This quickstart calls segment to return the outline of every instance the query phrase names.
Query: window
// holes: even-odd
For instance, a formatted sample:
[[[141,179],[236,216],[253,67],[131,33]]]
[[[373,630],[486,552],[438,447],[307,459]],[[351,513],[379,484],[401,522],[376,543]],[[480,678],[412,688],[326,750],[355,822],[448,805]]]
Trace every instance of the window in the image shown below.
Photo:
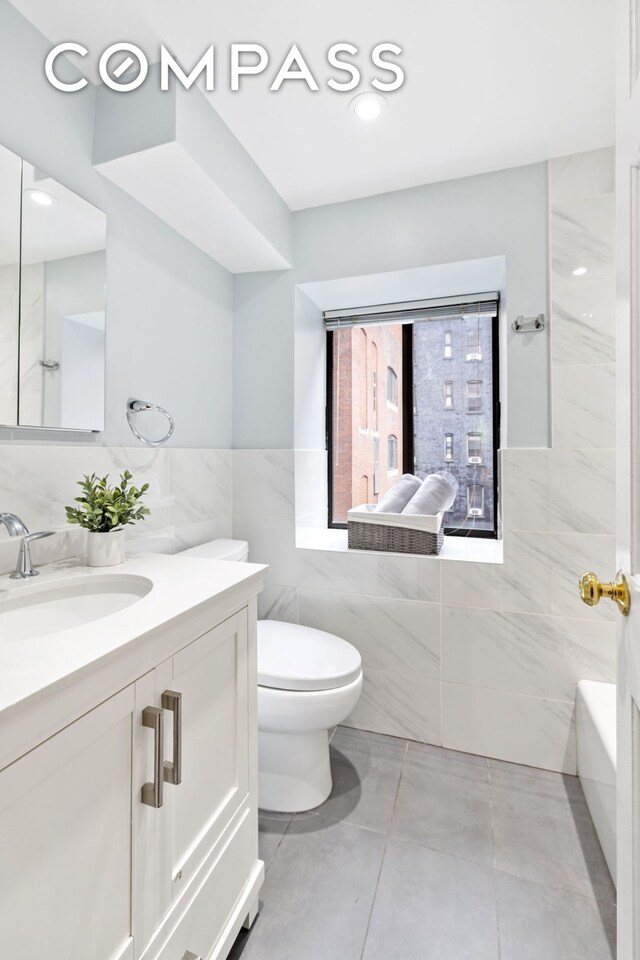
[[[467,413],[472,414],[482,413],[483,408],[482,388],[483,384],[482,381],[476,380],[471,381],[467,381]]]
[[[363,367],[363,376],[360,380],[357,385],[359,396],[359,420],[360,428],[366,431],[368,424],[368,340],[366,331],[362,328],[358,335],[353,358],[354,362],[359,361]]]
[[[371,342],[371,386],[372,408],[372,430],[378,431],[378,398],[377,391],[378,387],[377,364],[377,346],[375,342]]]
[[[460,492],[445,518],[445,533],[455,535],[496,537],[497,519],[497,454],[499,439],[497,300],[484,311],[466,301],[448,297],[445,315],[425,309],[423,301],[409,316],[407,303],[381,307],[367,315],[366,311],[325,311],[328,353],[327,372],[327,428],[329,455],[329,525],[346,526],[348,509],[360,504],[379,502],[404,471],[422,477],[447,469],[457,480]],[[483,358],[470,368],[478,374],[470,377],[466,360],[467,346],[481,342]],[[442,347],[450,341],[446,334],[450,332],[452,357],[444,360]],[[366,397],[366,429],[362,429],[362,394]],[[373,369],[378,370],[375,382],[375,412],[373,408]],[[395,315],[381,321],[380,313],[388,310]]]
[[[469,464],[482,464],[483,458],[483,441],[482,434],[478,433],[469,433],[467,436],[467,460]]]
[[[475,328],[471,327],[467,332],[467,344],[466,361],[478,361],[482,360],[482,353],[480,327],[476,326]]]
[[[452,332],[448,330],[444,332],[444,344],[443,357],[446,359],[451,359],[453,355],[452,352]]]
[[[391,367],[387,367],[387,400],[390,405],[397,408],[398,404],[398,379],[395,370]]]
[[[448,410],[453,409],[453,381],[444,381],[444,408]]]
[[[444,456],[444,460],[448,463],[453,461],[453,433],[445,433]]]
[[[398,440],[396,436],[390,435],[388,438],[388,469],[389,471],[398,469]]]
[[[467,485],[467,514],[469,518],[484,518],[484,488],[480,485],[476,484]]]

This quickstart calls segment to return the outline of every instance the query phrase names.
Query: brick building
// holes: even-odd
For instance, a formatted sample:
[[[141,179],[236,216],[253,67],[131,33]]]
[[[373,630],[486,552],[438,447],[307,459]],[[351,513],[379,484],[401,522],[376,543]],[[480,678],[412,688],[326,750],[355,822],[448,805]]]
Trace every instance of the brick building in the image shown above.
[[[459,492],[452,509],[444,516],[447,528],[468,527],[480,530],[492,530],[494,524],[493,395],[491,322],[470,317],[444,321],[415,323],[413,327],[414,379],[414,445],[415,473],[422,478],[432,472],[450,471],[458,480]]]
[[[383,325],[352,328],[336,331],[333,336],[333,491],[332,522],[345,523],[348,508],[364,503],[376,503],[402,472],[402,329],[400,325]]]

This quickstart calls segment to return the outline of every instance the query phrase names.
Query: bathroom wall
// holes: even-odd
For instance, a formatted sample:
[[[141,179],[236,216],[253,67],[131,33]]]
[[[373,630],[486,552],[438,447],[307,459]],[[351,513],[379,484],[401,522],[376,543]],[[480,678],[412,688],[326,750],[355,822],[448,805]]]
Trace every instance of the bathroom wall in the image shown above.
[[[253,559],[271,564],[260,605],[261,615],[327,629],[348,638],[362,653],[365,671],[365,692],[348,725],[575,774],[575,685],[580,678],[611,680],[615,677],[615,621],[612,607],[586,608],[577,595],[577,579],[586,568],[605,573],[614,568],[614,451],[608,447],[613,435],[613,223],[614,211],[612,150],[553,160],[549,165],[549,241],[551,260],[552,447],[510,447],[502,452],[503,554],[501,561],[494,542],[458,541],[454,548],[465,559],[441,558],[400,557],[296,547],[296,530],[321,499],[327,471],[323,450],[233,450],[234,535],[250,540]],[[540,334],[521,334],[518,349],[525,353],[544,341]],[[532,394],[530,404],[544,403],[544,382]],[[573,277],[572,270],[581,265],[589,270],[583,277]],[[307,303],[304,315],[313,324],[313,310]]]
[[[126,400],[131,394],[159,402],[173,412],[177,424],[171,446],[223,448],[231,447],[233,282],[229,273],[97,172],[92,165],[95,89],[92,85],[71,96],[55,90],[44,78],[43,63],[51,44],[5,0],[0,0],[0,113],[2,117],[1,142],[108,213],[107,284],[107,400],[105,435],[93,439],[111,446],[135,443],[124,418]],[[0,441],[20,440],[18,433],[2,430]]]
[[[235,277],[237,310],[234,326],[234,446],[244,448],[289,448],[293,447],[295,285],[491,258],[506,257],[507,281],[504,306],[511,322],[517,314],[534,315],[548,311],[547,197],[547,166],[542,163],[301,211],[294,213],[294,272]],[[513,446],[546,446],[549,441],[549,372],[547,332],[525,341],[505,325],[505,346],[508,356],[508,382],[502,398],[508,408],[508,443]]]
[[[1,142],[108,213],[107,278],[107,334],[106,431],[99,435],[0,429],[0,509],[19,513],[31,530],[56,529],[56,536],[33,544],[35,563],[71,556],[84,550],[84,531],[66,526],[64,508],[77,493],[76,481],[85,473],[116,473],[129,467],[138,482],[150,481],[151,518],[127,531],[135,535],[175,535],[187,545],[231,533],[231,361],[234,281],[229,273],[98,173],[92,166],[95,91],[93,86],[71,96],[55,91],[44,79],[43,62],[51,44],[5,0],[0,0],[0,88]],[[166,405],[175,417],[176,429],[168,449],[144,449],[129,430],[125,417],[125,402],[131,394]],[[18,546],[0,527],[0,573],[14,568]],[[34,362],[41,357],[43,300],[30,296],[38,321],[33,332]],[[18,288],[14,277],[0,288],[0,307],[12,303]],[[11,378],[0,359],[1,384]],[[42,397],[34,391],[34,402],[41,406]]]
[[[143,539],[172,537],[184,548],[212,539],[231,537],[232,464],[231,451],[199,448],[143,448],[53,444],[23,445],[0,445],[0,506],[18,514],[32,530],[56,530],[55,536],[32,543],[32,556],[36,564],[75,556],[85,551],[85,531],[67,525],[64,507],[73,504],[74,497],[80,493],[76,483],[85,473],[112,474],[114,479],[126,468],[132,470],[137,484],[150,483],[150,489],[146,501],[152,511],[151,516],[127,529],[127,539],[141,541],[131,545],[132,549],[146,549]],[[15,569],[18,541],[9,539],[3,528],[0,534],[0,574]]]

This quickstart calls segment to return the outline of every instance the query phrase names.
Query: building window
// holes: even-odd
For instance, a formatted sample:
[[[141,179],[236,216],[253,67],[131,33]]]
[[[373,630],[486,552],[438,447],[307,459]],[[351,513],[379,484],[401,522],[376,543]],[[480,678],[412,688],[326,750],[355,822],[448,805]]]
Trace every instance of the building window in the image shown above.
[[[444,460],[449,463],[453,461],[453,433],[445,433],[444,454]]]
[[[353,361],[359,363],[362,367],[362,374],[356,386],[358,392],[359,402],[359,422],[360,428],[366,431],[368,424],[368,340],[366,331],[360,328],[356,339],[358,344],[354,344],[354,352]]]
[[[398,438],[394,435],[390,435],[388,438],[388,469],[389,471],[398,469]]]
[[[353,326],[337,325],[327,332],[328,364],[329,525],[346,527],[348,510],[360,504],[378,502],[397,480],[397,474],[410,473],[422,478],[445,469],[457,479],[460,493],[444,521],[447,534],[496,537],[498,506],[495,464],[499,441],[498,352],[494,348],[498,341],[497,313],[477,315],[464,311],[424,320],[424,311],[403,322],[377,323],[365,318],[359,327],[356,313]],[[483,356],[481,380],[469,377],[465,357],[470,327],[480,327]],[[374,343],[377,348],[376,408],[377,428],[372,410]],[[446,332],[451,332],[452,353],[459,362],[450,363],[442,358]],[[366,396],[367,429],[361,429],[361,397]],[[477,486],[476,494],[466,491]]]
[[[398,404],[398,379],[395,370],[391,367],[387,367],[387,400],[390,405],[397,408]]]
[[[375,342],[371,342],[371,371],[372,421],[372,430],[378,431],[378,387],[377,364],[377,346]]]
[[[453,409],[453,381],[444,381],[444,408],[448,410]]]
[[[472,414],[482,413],[483,408],[483,401],[482,392],[483,382],[478,380],[471,381],[467,381],[467,413]]]
[[[472,519],[484,517],[484,487],[478,484],[472,484],[467,486],[467,516]]]
[[[480,361],[482,358],[482,353],[480,327],[476,326],[467,330],[467,344],[466,361]]]
[[[451,359],[453,355],[452,350],[452,332],[448,330],[444,332],[444,344],[443,357],[446,359]]]
[[[483,461],[483,441],[482,434],[478,433],[469,433],[467,436],[467,460],[469,464],[480,465]]]

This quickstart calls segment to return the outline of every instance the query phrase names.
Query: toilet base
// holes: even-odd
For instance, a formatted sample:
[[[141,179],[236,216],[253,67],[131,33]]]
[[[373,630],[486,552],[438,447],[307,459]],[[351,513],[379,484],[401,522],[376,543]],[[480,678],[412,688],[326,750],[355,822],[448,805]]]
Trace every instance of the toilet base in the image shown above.
[[[288,813],[296,813],[312,809],[323,803],[331,793],[332,783],[329,754],[329,739],[327,729],[291,733],[259,731],[259,805],[262,809]]]

